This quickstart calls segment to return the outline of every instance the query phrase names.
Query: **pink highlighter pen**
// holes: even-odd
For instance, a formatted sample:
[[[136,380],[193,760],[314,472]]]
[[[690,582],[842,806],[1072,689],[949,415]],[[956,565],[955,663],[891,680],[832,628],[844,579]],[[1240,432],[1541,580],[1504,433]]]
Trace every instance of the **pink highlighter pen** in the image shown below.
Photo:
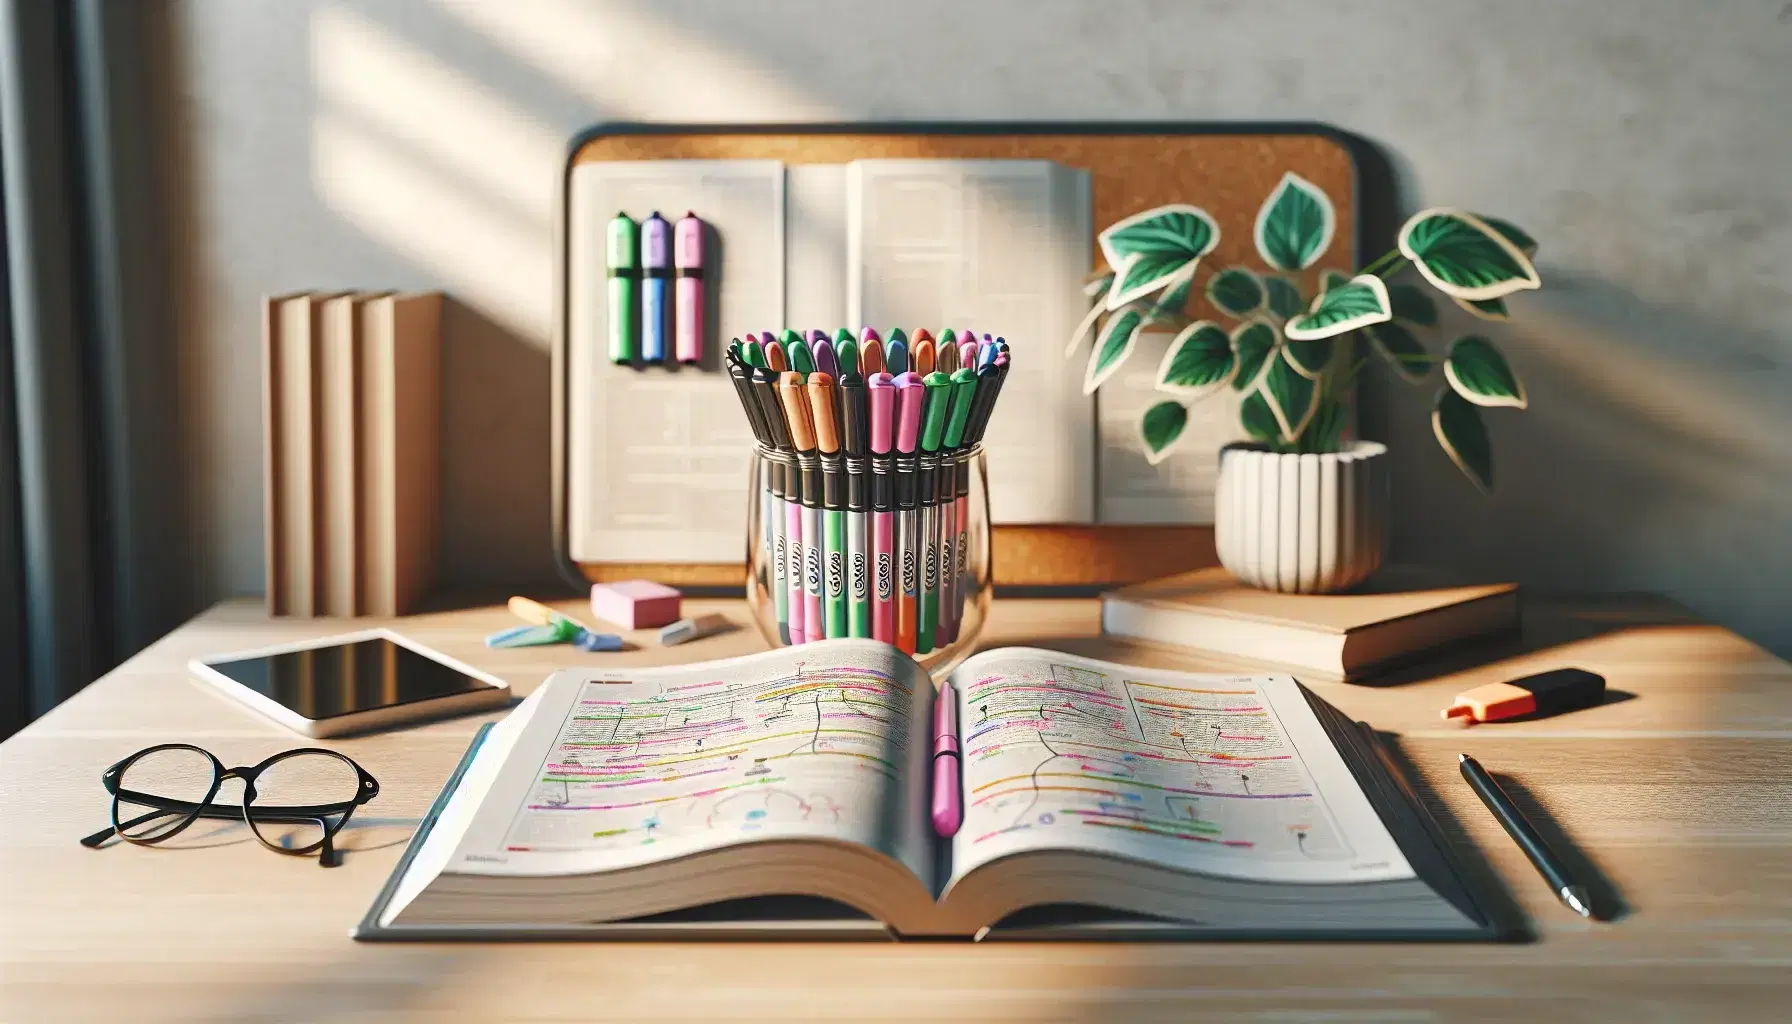
[[[895,393],[892,374],[879,372],[870,374],[867,379],[873,476],[872,555],[873,584],[872,593],[872,635],[874,639],[892,644],[896,643],[895,604],[895,525],[893,448]]]
[[[950,682],[943,680],[936,694],[933,723],[934,739],[932,765],[931,821],[938,836],[948,838],[954,836],[962,824],[961,750],[959,737],[956,694]]]
[[[675,356],[680,363],[694,364],[701,362],[705,329],[704,300],[704,224],[689,211],[674,227],[675,305],[677,319],[675,333]]]

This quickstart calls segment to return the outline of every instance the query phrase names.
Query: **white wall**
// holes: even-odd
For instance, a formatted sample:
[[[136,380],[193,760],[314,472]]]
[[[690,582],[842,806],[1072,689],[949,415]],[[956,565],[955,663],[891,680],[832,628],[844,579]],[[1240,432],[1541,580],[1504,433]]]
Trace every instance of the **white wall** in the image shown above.
[[[1551,587],[1658,589],[1782,652],[1792,653],[1791,401],[1792,217],[1792,6],[1781,1],[1708,3],[1415,0],[1323,5],[1295,0],[1202,3],[1044,0],[856,2],[448,0],[186,0],[178,6],[174,67],[180,114],[178,208],[192,211],[175,253],[181,275],[184,399],[207,597],[261,589],[257,297],[269,291],[340,286],[442,287],[460,300],[448,327],[446,568],[460,582],[521,585],[550,579],[547,422],[552,204],[566,138],[602,120],[1145,119],[1322,121],[1364,137],[1388,155],[1398,213],[1445,202],[1506,215],[1540,237],[1546,290],[1517,298],[1512,329],[1495,332],[1530,385],[1532,411],[1492,417],[1501,490],[1484,500],[1454,473],[1428,436],[1428,394],[1385,383],[1369,392],[1398,451],[1399,556],[1485,567]]]

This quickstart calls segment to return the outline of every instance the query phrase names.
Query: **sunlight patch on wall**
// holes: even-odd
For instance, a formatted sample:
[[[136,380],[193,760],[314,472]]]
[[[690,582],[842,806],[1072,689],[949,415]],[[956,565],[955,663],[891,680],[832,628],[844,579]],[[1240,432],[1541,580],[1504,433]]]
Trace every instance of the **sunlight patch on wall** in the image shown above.
[[[438,277],[443,288],[536,346],[549,345],[552,298],[552,262],[545,231],[471,196],[465,185],[341,115],[320,111],[313,125],[313,175],[321,200],[351,224]]]
[[[740,47],[687,30],[643,9],[620,5],[596,5],[584,0],[507,0],[503,2],[470,3],[438,0],[440,9],[549,75],[579,96],[599,105],[604,114],[618,119],[708,122],[731,120],[799,121],[844,119],[841,109],[786,80],[779,69],[749,55]]]
[[[312,72],[319,103],[312,127],[312,178],[320,200],[345,221],[437,277],[439,286],[537,346],[547,348],[551,334],[553,197],[564,146],[556,134],[445,65],[359,15],[326,5],[311,18]]]

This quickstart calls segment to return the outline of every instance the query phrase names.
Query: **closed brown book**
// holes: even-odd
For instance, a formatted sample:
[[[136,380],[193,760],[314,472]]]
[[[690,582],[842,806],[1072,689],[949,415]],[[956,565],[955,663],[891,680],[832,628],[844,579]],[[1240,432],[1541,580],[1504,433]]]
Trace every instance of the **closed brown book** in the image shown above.
[[[309,617],[316,613],[318,428],[316,409],[318,358],[319,297],[302,293],[264,299],[264,491],[266,538],[266,591],[269,614]]]
[[[322,302],[322,324],[317,398],[320,433],[318,485],[319,611],[328,616],[352,617],[362,613],[360,558],[361,451],[360,438],[360,310],[367,297],[353,293],[330,297]]]
[[[402,615],[412,610],[433,584],[438,530],[442,297],[438,292],[371,296],[361,307],[361,582],[364,613],[382,616]]]
[[[1102,595],[1102,630],[1110,635],[1194,649],[1349,681],[1459,641],[1488,636],[1518,627],[1519,591],[1515,583],[1464,583],[1461,576],[1420,567],[1387,566],[1352,593],[1324,595],[1283,594],[1248,587],[1218,566],[1118,589]]]

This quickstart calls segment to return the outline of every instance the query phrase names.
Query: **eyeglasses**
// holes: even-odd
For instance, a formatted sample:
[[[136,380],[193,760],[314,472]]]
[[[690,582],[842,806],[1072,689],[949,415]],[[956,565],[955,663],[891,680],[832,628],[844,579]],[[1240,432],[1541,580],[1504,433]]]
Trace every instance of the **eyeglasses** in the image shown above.
[[[254,766],[227,768],[209,751],[187,744],[163,744],[144,749],[110,766],[101,781],[112,797],[112,826],[79,841],[86,847],[97,848],[114,835],[136,845],[153,845],[179,834],[199,818],[245,821],[262,844],[277,852],[300,856],[320,850],[320,866],[333,867],[340,863],[332,838],[345,826],[355,808],[373,799],[380,792],[377,780],[347,756],[322,748],[297,748],[278,753]],[[231,777],[243,780],[242,805],[213,803],[223,782]]]

